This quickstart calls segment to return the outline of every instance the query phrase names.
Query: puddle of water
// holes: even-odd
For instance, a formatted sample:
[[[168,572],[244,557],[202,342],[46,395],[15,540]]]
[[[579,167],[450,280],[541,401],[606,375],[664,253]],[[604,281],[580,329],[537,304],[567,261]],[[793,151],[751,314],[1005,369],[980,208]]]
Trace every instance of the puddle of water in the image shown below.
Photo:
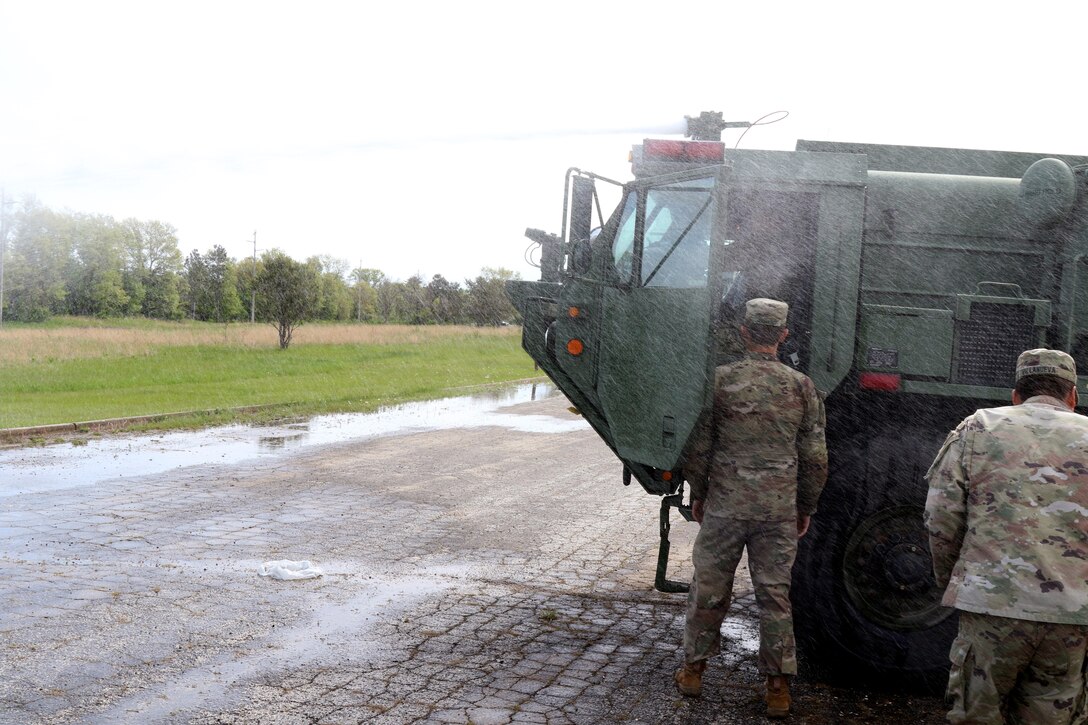
[[[285,666],[296,667],[336,655],[337,649],[350,647],[352,654],[358,655],[362,646],[377,644],[367,633],[377,622],[394,620],[421,600],[462,584],[472,574],[469,566],[448,566],[425,570],[413,576],[374,579],[365,584],[362,591],[343,602],[323,602],[315,609],[312,617],[297,626],[277,629],[266,637],[268,646],[246,655],[223,658],[188,671],[181,676],[117,703],[105,712],[96,714],[93,721],[97,723],[162,722],[175,717],[185,710],[198,707],[205,710],[224,706],[239,697],[237,683]]]
[[[758,621],[746,618],[742,618],[735,615],[729,615],[724,621],[722,627],[722,637],[731,643],[732,647],[723,647],[723,651],[727,651],[726,656],[727,661],[731,659],[739,663],[748,654],[758,652],[760,639]]]
[[[561,419],[545,415],[523,415],[500,412],[503,407],[550,397],[557,393],[551,384],[537,383],[474,395],[398,405],[363,414],[344,414],[317,416],[303,422],[276,426],[255,427],[236,425],[200,430],[136,436],[115,436],[89,440],[85,446],[51,446],[0,451],[0,497],[95,484],[205,464],[229,465],[252,459],[284,456],[309,447],[423,431],[495,426],[531,433],[561,433],[588,428],[584,419]]]

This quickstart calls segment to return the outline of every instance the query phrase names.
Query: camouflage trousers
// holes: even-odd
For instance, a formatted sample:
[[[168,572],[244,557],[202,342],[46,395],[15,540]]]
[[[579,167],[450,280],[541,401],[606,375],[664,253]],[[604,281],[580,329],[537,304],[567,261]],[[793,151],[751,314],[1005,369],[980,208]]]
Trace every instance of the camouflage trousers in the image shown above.
[[[948,698],[952,706],[947,716],[949,722],[956,724],[982,724],[1065,725],[1084,721],[1085,676],[1084,671],[1088,627],[1083,626],[1029,621],[961,611],[958,634],[949,653],[952,664],[948,687]]]
[[[745,547],[748,552],[748,562],[760,615],[760,643],[758,665],[760,672],[767,675],[796,674],[797,669],[791,605],[789,595],[792,568],[797,548],[796,521],[748,521],[708,515],[704,519],[694,545],[693,560],[695,571],[688,598],[684,639],[685,659],[690,663],[706,659],[720,652],[721,626],[730,606],[735,573]]]

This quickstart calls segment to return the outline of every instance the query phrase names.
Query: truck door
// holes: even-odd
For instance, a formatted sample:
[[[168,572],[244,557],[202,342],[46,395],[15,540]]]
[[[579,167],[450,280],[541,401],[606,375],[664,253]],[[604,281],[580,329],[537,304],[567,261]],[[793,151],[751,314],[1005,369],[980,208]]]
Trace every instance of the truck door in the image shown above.
[[[673,470],[705,404],[712,364],[711,325],[721,291],[721,275],[713,272],[719,264],[720,242],[715,241],[714,230],[722,227],[716,219],[722,205],[716,201],[714,175],[630,186],[611,248],[610,262],[615,282],[603,289],[601,339],[597,391],[620,458],[664,470]]]

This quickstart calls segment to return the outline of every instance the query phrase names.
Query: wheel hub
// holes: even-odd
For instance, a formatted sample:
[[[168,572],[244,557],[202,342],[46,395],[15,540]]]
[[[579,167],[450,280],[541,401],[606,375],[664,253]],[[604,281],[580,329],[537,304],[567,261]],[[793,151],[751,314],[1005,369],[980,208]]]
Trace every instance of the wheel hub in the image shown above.
[[[844,583],[852,604],[873,622],[892,629],[908,630],[931,626],[950,616],[952,610],[940,606],[942,590],[935,584],[926,536],[922,524],[922,509],[911,506],[898,506],[882,510],[868,517],[854,530],[845,548],[842,568]]]

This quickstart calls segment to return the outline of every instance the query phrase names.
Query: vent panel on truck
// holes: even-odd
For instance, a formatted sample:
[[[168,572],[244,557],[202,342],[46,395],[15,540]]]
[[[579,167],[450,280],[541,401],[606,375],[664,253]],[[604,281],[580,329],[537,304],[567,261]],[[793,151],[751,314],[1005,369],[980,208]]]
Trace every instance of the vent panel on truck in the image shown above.
[[[1042,346],[1045,328],[1050,322],[1050,302],[1043,300],[1007,299],[959,295],[957,300],[956,345],[956,382],[961,384],[1007,388],[1012,388],[1015,383],[1015,365],[1017,357],[1024,351]]]

